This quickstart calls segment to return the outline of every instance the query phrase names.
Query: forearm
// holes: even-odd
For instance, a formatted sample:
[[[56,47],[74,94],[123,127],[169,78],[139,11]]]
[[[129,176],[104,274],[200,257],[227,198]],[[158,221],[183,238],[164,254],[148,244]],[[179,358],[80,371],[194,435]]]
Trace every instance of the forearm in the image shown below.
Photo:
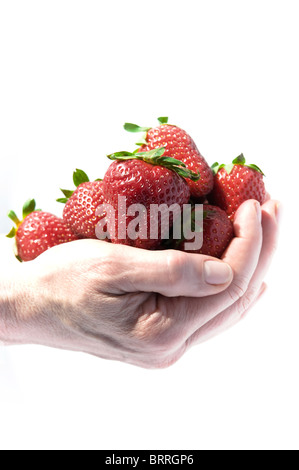
[[[17,264],[10,267],[10,269],[0,270],[0,341],[6,345],[37,343],[43,338],[43,334],[40,329],[44,321],[46,324],[45,315],[41,311],[40,304],[43,300],[42,292],[47,289],[45,285],[40,289],[35,280],[31,267],[18,262]]]
[[[10,335],[9,330],[11,330],[10,326],[13,321],[12,317],[13,303],[13,298],[11,294],[11,289],[9,285],[10,283],[3,280],[3,278],[0,282],[0,342],[6,344],[10,342]]]
[[[24,296],[21,291],[18,294],[18,282],[20,278],[20,270],[21,264],[15,258],[12,244],[12,240],[8,239],[2,234],[0,234],[0,342],[7,344],[14,342],[14,337],[16,336],[17,326],[17,318],[18,302],[20,305]]]

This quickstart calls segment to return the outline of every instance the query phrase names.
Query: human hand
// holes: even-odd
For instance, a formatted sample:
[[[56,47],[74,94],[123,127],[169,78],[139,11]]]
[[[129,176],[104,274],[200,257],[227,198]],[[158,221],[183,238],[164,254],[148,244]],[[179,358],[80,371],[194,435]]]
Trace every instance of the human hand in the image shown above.
[[[166,367],[178,360],[188,348],[240,319],[264,289],[263,281],[275,247],[277,234],[276,201],[268,201],[262,208],[262,222],[259,204],[254,201],[247,201],[239,209],[234,222],[236,236],[225,253],[222,261],[206,256],[168,250],[154,252],[92,240],[82,240],[58,246],[46,252],[34,261],[14,268],[14,280],[10,279],[9,288],[6,293],[5,329],[2,335],[6,344],[32,343],[85,352],[105,358],[123,361],[144,367]],[[205,281],[205,266],[210,280],[211,284]]]

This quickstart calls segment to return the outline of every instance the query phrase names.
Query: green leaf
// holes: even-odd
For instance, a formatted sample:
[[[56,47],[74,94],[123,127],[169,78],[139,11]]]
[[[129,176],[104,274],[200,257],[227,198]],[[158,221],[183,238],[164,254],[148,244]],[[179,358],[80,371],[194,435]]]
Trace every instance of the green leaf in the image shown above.
[[[119,151],[121,152],[116,152],[106,156],[111,160],[128,160],[134,158],[136,154],[130,152],[124,151]]]
[[[173,165],[182,167],[186,168],[186,164],[177,159],[170,157],[161,157],[163,158],[159,159],[159,163],[161,160],[161,164],[173,164]]]
[[[15,228],[13,227],[10,232],[6,235],[7,238],[11,238],[11,239],[15,237],[16,233],[17,232]]]
[[[220,166],[218,162],[216,162],[211,166],[211,170],[212,170],[214,175],[216,175],[218,173],[219,169]]]
[[[162,156],[165,152],[165,147],[159,147],[161,148],[156,148],[152,150],[145,152],[139,152],[134,154],[136,158],[137,157],[141,157],[144,161],[149,161],[151,164],[151,159],[154,163],[154,160]]]
[[[125,123],[124,125],[124,129],[129,132],[137,133],[140,132],[147,132],[152,128],[148,127],[142,127],[132,123]]]
[[[73,195],[74,191],[62,189],[61,190],[65,197],[69,199],[72,195]]]
[[[224,165],[226,164],[220,164],[217,162],[211,166],[214,176],[215,175],[218,173],[220,169],[225,168],[225,170],[229,173],[231,172],[234,165],[232,164]]]
[[[168,168],[174,171],[180,176],[186,179],[189,179],[195,182],[197,182],[201,177],[200,172],[196,173],[190,170],[182,168],[177,166],[178,167],[173,166]]]
[[[244,156],[243,153],[241,154],[231,162],[234,164],[244,165],[246,161]]]
[[[250,165],[244,165],[247,167],[259,172],[260,173],[264,176],[266,175],[263,172],[257,165],[253,164],[248,164]]]
[[[167,117],[159,117],[158,120],[160,123],[161,124],[166,124],[168,123],[168,119],[170,118]]]
[[[77,169],[76,169],[73,174],[73,180],[76,187],[80,186],[79,185],[90,181],[88,176],[87,175],[83,170]]]
[[[58,198],[56,201],[60,203],[66,204],[67,203],[69,199],[67,198]]]
[[[246,164],[246,161],[243,153],[233,160],[231,164],[223,164],[219,165],[218,161],[212,165],[211,168],[215,176],[221,168],[224,168],[229,175],[233,169],[235,165],[242,165],[252,169],[259,172],[264,176],[265,176],[261,169],[256,165],[252,164]]]
[[[21,222],[14,211],[11,211],[7,214],[8,216],[17,226],[21,224]]]
[[[26,201],[23,207],[23,219],[24,219],[30,214],[35,211],[36,205],[36,203],[34,199],[30,199]]]
[[[133,153],[125,151],[117,152],[113,154],[106,156],[112,160],[121,160],[121,161],[137,159],[153,165],[159,165],[176,172],[179,175],[184,178],[190,179],[193,181],[198,181],[200,178],[200,174],[187,169],[185,164],[179,160],[171,157],[162,157],[165,152],[165,147],[160,147],[147,152],[135,152]]]

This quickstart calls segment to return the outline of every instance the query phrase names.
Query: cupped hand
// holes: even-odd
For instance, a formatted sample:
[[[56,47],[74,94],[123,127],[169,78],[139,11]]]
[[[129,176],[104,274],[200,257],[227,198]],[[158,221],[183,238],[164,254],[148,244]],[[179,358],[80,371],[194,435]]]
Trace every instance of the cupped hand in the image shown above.
[[[166,367],[177,361],[188,348],[210,337],[239,320],[264,290],[264,279],[276,246],[278,226],[277,219],[278,202],[269,200],[262,207],[255,201],[250,200],[244,203],[237,212],[234,223],[235,237],[220,261],[207,256],[170,250],[160,251],[150,251],[93,240],[81,240],[50,249],[34,261],[15,267],[5,290],[4,320],[0,339],[7,344],[31,343],[84,352],[104,358],[122,361],[148,368]]]

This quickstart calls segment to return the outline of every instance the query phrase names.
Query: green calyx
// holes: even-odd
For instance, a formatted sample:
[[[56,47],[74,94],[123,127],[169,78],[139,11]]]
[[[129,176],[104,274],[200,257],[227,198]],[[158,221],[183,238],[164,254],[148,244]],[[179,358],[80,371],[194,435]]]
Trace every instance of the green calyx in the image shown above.
[[[150,127],[142,127],[138,125],[131,123],[125,123],[124,125],[124,129],[129,132],[136,133],[143,132],[147,132],[152,128]],[[157,118],[160,125],[167,124],[168,122],[168,117],[161,117]]]
[[[257,165],[253,164],[246,164],[246,161],[244,156],[243,153],[233,160],[231,164],[220,164],[216,162],[211,166],[212,172],[213,170],[214,175],[216,175],[220,169],[224,168],[228,175],[229,174],[230,174],[236,164],[237,165],[244,166],[259,172],[260,173],[264,176],[266,175],[263,172]]]
[[[89,182],[90,180],[86,173],[83,170],[77,169],[73,172],[73,181],[76,188],[78,188],[81,184]],[[65,204],[71,197],[73,194],[75,190],[71,190],[61,189],[62,193],[63,193],[64,197],[56,200],[57,202]]]
[[[147,132],[152,128],[148,127],[142,127],[132,123],[125,123],[124,125],[124,129],[129,132],[134,133]]]
[[[38,211],[40,211],[40,209],[36,209],[36,201],[33,199],[28,199],[23,206],[22,215],[22,220],[20,220],[14,211],[9,211],[8,214],[7,214],[11,221],[17,226],[12,228],[10,232],[6,235],[8,239],[9,238],[14,238],[20,225],[21,225],[24,219],[33,212]]]
[[[136,145],[141,146],[146,145],[148,144],[147,139],[147,134],[151,127],[142,127],[138,125],[131,123],[125,123],[124,125],[124,129],[129,132],[134,133],[142,133],[144,134],[141,139],[140,138]],[[159,123],[159,125],[163,125],[168,124],[168,117],[163,116],[157,118]]]
[[[164,167],[170,170],[174,171],[180,176],[187,179],[191,179],[193,181],[198,181],[200,178],[200,174],[187,169],[186,165],[181,161],[171,157],[164,156],[165,151],[165,147],[161,147],[147,152],[137,152],[133,153],[124,151],[118,152],[106,156],[111,160],[125,161],[130,160],[140,160],[150,164]]]

